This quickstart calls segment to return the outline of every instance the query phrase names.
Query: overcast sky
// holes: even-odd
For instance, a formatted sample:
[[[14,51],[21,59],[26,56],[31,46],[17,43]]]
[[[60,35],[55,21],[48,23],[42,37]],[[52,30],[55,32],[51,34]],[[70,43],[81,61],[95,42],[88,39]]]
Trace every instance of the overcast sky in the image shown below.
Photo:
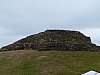
[[[19,39],[28,35],[36,33],[49,29],[64,29],[68,30],[69,29],[74,30],[78,30],[85,34],[86,35],[91,37],[92,38],[92,42],[98,44],[96,45],[100,45],[100,9],[100,0],[0,0],[0,47],[4,46],[5,45],[13,42]]]

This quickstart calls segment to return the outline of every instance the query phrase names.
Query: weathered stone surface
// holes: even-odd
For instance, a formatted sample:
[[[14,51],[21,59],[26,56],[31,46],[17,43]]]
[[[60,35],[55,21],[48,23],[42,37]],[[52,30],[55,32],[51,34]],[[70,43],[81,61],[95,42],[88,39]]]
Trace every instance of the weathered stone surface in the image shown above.
[[[78,31],[62,30],[45,30],[47,31],[43,32],[33,35],[27,37],[17,41],[17,42],[14,43],[4,47],[2,47],[2,50],[19,50],[26,49],[41,50],[58,50],[73,51],[95,51],[99,49],[100,49],[100,47],[95,45],[96,44],[92,44],[90,37],[88,37]]]

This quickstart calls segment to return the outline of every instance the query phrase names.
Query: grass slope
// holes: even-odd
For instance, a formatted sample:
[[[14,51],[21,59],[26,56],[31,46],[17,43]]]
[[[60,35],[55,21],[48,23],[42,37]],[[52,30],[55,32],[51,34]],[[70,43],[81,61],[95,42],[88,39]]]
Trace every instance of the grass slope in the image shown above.
[[[55,51],[41,51],[41,52],[29,50],[22,50],[18,51],[14,51],[2,52],[0,54],[0,75],[80,75],[82,73],[86,72],[90,70],[93,70],[100,71],[100,53],[98,52],[71,52],[57,51],[59,52]]]

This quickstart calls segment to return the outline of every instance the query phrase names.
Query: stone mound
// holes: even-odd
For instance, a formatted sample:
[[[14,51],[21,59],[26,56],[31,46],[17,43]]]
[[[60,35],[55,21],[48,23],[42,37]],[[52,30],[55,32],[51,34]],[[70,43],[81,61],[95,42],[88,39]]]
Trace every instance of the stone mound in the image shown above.
[[[39,50],[39,51],[43,50],[47,51],[45,50],[51,50],[66,51],[96,51],[100,49],[99,46],[97,46],[91,42],[91,41],[90,37],[88,37],[78,31],[62,30],[46,30],[46,31],[38,33],[38,34],[31,35],[27,37],[17,41],[11,44],[1,48],[2,51],[17,50],[22,50],[26,49]]]

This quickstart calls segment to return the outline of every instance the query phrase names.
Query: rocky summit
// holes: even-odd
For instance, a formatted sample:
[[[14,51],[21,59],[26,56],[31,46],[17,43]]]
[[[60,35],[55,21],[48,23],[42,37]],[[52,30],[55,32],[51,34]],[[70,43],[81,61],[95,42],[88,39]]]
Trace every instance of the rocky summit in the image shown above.
[[[46,30],[46,31],[38,33],[38,34],[31,35],[27,37],[17,41],[11,44],[1,48],[1,51],[17,50],[27,50],[25,49],[29,50],[29,49],[42,51],[43,50],[47,51],[48,50],[66,51],[96,51],[100,49],[100,47],[95,45],[95,44],[92,43],[90,37],[88,37],[78,31],[62,30]]]

